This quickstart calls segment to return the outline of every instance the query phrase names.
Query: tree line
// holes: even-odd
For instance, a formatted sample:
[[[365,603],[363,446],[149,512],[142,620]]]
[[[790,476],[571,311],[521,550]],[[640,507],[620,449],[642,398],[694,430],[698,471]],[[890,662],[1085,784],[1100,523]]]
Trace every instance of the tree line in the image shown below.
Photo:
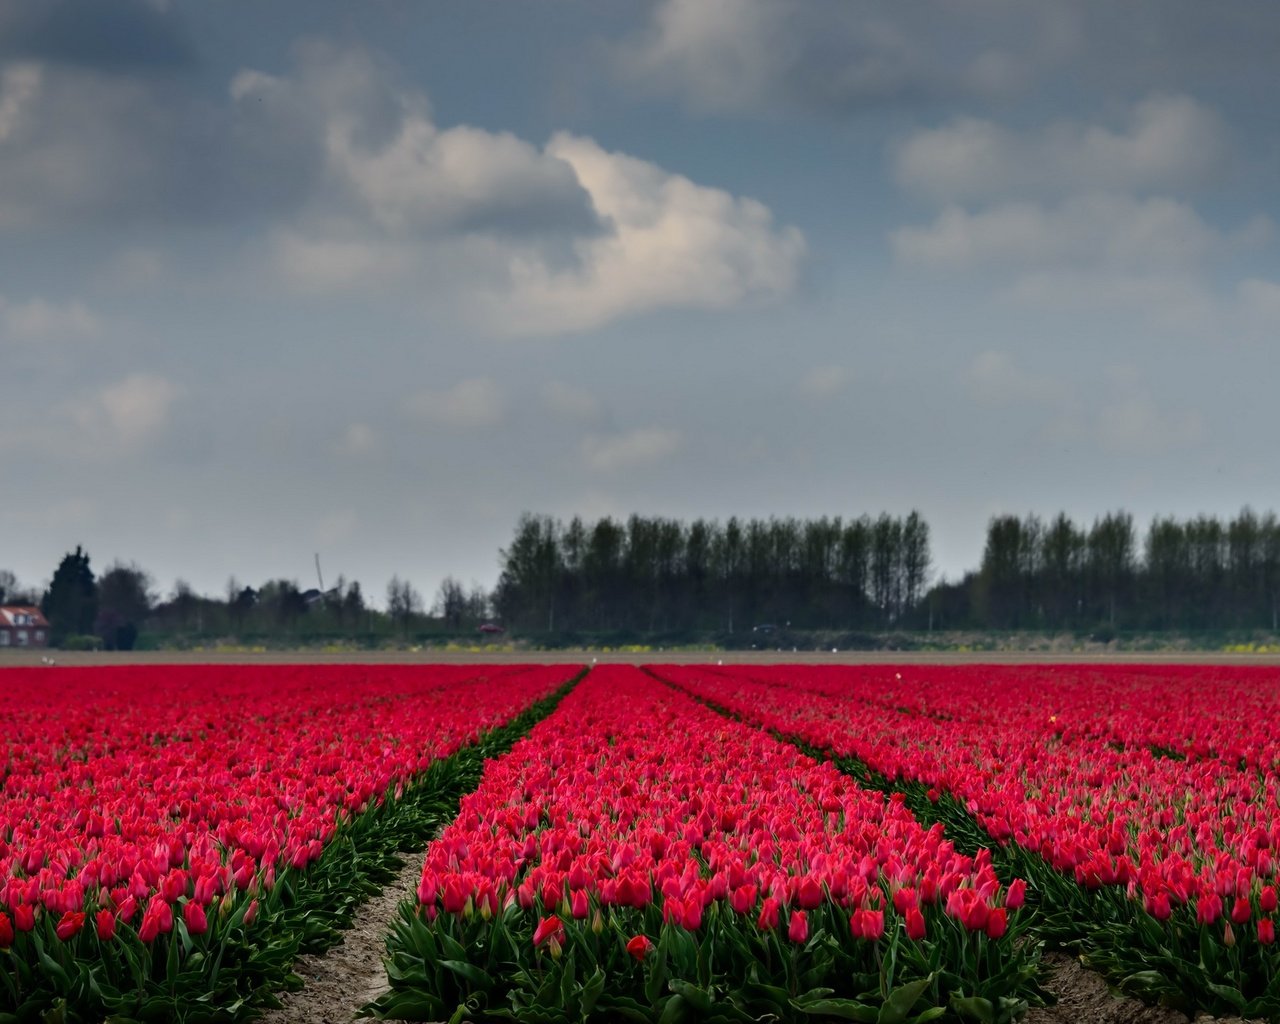
[[[567,523],[551,517],[527,514],[520,518],[511,544],[500,553],[500,576],[492,601],[503,622],[524,630],[653,633],[704,631],[731,633],[761,626],[801,629],[884,629],[908,624],[920,610],[931,563],[928,525],[917,511],[904,517],[789,519],[680,520],[634,515],[624,521],[606,517],[589,523],[576,516]]]
[[[384,608],[369,605],[359,582],[339,576],[332,587],[303,589],[295,579],[270,579],[255,588],[230,577],[223,596],[199,595],[187,582],[179,578],[166,596],[159,593],[150,574],[136,564],[114,563],[99,576],[94,573],[88,553],[79,545],[61,560],[44,590],[21,585],[12,571],[0,570],[0,604],[38,606],[49,621],[54,646],[132,650],[142,638],[159,644],[185,637],[234,638],[287,643],[349,638],[378,642],[472,629],[490,617],[489,594],[479,586],[467,590],[452,576],[442,581],[433,606],[427,608],[418,589],[396,574],[387,584]]]
[[[1086,527],[1061,514],[1046,522],[1035,515],[995,517],[989,522],[981,567],[957,584],[939,586],[931,596],[939,619],[952,625],[1007,629],[1091,629],[1173,631],[1280,628],[1280,521],[1274,513],[1258,514],[1247,507],[1228,521],[1204,514],[1185,520],[1157,516],[1141,537],[1130,514],[1121,511],[1105,514]]]
[[[303,589],[295,580],[271,579],[254,588],[230,578],[222,596],[201,595],[181,579],[162,597],[149,574],[135,564],[113,563],[98,577],[81,546],[64,556],[44,589],[21,586],[11,571],[0,570],[0,604],[39,605],[50,621],[54,643],[130,649],[143,637],[160,644],[183,636],[253,638],[286,643],[345,637],[385,642],[503,628],[540,636],[660,635],[748,637],[757,632],[812,630],[865,633],[935,629],[958,630],[1141,631],[1280,630],[1280,518],[1246,508],[1231,519],[1156,517],[1141,534],[1129,512],[1112,511],[1084,525],[1061,513],[1054,517],[999,515],[989,520],[980,566],[956,581],[934,580],[929,525],[917,511],[904,516],[692,520],[640,516],[568,520],[526,513],[519,518],[511,542],[499,552],[499,579],[493,591],[446,577],[429,607],[412,583],[397,575],[387,584],[382,608],[370,605],[359,582],[339,577],[332,587]]]

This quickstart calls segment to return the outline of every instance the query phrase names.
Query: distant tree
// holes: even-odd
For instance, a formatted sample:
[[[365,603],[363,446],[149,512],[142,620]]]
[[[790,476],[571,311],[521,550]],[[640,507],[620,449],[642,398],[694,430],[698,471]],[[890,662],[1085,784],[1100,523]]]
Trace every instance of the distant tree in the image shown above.
[[[931,556],[928,525],[919,512],[913,510],[904,522],[902,529],[904,592],[904,599],[907,610],[914,609],[923,597],[931,566]]]
[[[136,564],[126,565],[116,561],[102,576],[98,582],[98,610],[94,631],[102,639],[104,647],[109,650],[129,650],[133,648],[140,628],[150,614],[154,601],[151,577]]]
[[[352,581],[347,585],[342,604],[344,621],[354,625],[359,623],[365,614],[366,608],[362,591],[358,581]]]
[[[409,581],[401,579],[394,574],[387,587],[387,609],[392,621],[400,626],[403,635],[407,637],[412,619],[423,609],[421,596]]]
[[[271,621],[287,629],[292,629],[308,608],[296,581],[281,578],[269,581],[263,585],[259,592],[259,604]]]
[[[228,610],[230,618],[237,630],[243,629],[245,621],[252,610],[259,602],[260,595],[258,591],[249,586],[242,587],[232,592],[232,587],[240,587],[234,577],[228,582]]]
[[[97,586],[87,553],[78,545],[74,552],[66,555],[59,564],[48,589],[41,600],[41,610],[50,623],[52,640],[56,644],[73,635],[86,635],[91,633],[97,614]]]
[[[471,622],[480,623],[490,618],[491,600],[491,595],[482,585],[473,582],[472,588],[467,597],[465,618]]]
[[[435,601],[434,610],[443,620],[448,629],[457,630],[461,628],[467,612],[468,599],[462,584],[452,576],[446,576],[440,585]]]
[[[0,604],[19,605],[35,605],[39,603],[39,597],[36,592],[29,588],[20,585],[14,573],[8,570],[0,570]]]
[[[175,581],[168,605],[181,630],[189,629],[192,620],[196,615],[198,609],[199,599],[191,585],[186,581],[180,578]]]

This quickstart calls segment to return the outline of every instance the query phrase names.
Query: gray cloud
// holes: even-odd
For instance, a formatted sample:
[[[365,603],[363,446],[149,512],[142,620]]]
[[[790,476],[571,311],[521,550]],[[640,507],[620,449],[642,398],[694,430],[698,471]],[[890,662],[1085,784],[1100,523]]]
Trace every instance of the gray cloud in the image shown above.
[[[178,19],[159,5],[138,0],[112,0],[108,4],[97,0],[8,0],[0,12],[0,59],[34,60],[68,64],[87,69],[114,72],[137,72],[172,71],[192,67],[196,60],[196,53]]]
[[[623,71],[660,91],[678,93],[700,110],[754,113],[778,109],[841,113],[890,104],[1008,95],[1066,56],[1075,35],[1074,25],[1056,4],[1020,4],[998,0],[971,0],[963,5],[937,2],[875,6],[835,0],[666,0],[658,6],[651,28],[624,51]],[[971,31],[973,20],[982,20],[984,32]]]
[[[1205,183],[1222,171],[1228,160],[1227,130],[1215,110],[1189,97],[1156,95],[1136,103],[1120,129],[1071,121],[1056,121],[1028,133],[1018,133],[989,120],[967,117],[957,118],[938,128],[919,131],[904,139],[894,154],[894,174],[900,185],[938,201],[964,201],[1089,191],[1144,191],[1185,188]]]
[[[647,29],[623,47],[619,65],[626,76],[660,93],[677,96],[701,112],[752,114],[803,111],[837,116],[890,106],[1018,101],[1068,70],[1078,86],[1110,94],[1135,89],[1177,91],[1192,82],[1247,85],[1249,75],[1269,72],[1280,33],[1280,9],[1268,0],[1241,0],[1226,7],[1197,0],[1137,0],[1119,5],[1109,0],[938,0],[882,5],[833,0],[661,0]]]

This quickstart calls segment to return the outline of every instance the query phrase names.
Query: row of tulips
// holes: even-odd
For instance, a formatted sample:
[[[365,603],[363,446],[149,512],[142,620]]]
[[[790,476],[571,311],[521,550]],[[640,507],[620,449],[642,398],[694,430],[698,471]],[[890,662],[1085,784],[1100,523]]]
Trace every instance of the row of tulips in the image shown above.
[[[391,938],[390,991],[371,1011],[395,1019],[635,1020],[640,1021],[838,1018],[887,1023],[936,1018],[1009,1021],[1041,996],[1035,980],[1038,946],[1024,939],[1023,881],[998,877],[987,854],[959,854],[939,826],[922,827],[901,800],[861,787],[846,775],[753,727],[730,720],[635,668],[601,666],[504,758],[488,764],[478,790],[462,800],[458,817],[428,849],[416,906],[406,906]]]
[[[832,752],[850,772],[903,795],[924,819],[945,821],[956,838],[995,848],[997,864],[1030,879],[1040,934],[1063,944],[1075,944],[1128,990],[1195,1009],[1280,1015],[1280,951],[1276,947],[1276,864],[1280,842],[1280,743],[1271,726],[1280,703],[1280,678],[1274,670],[1216,668],[1206,677],[1199,669],[1151,667],[1062,667],[688,668],[668,666],[657,673],[701,699],[817,750]]]
[[[499,752],[530,724],[574,670],[562,668],[189,667],[5,672],[0,695],[0,743],[7,746],[0,790],[0,1020],[234,1020],[290,980],[296,953],[325,947],[351,918],[356,905],[392,877],[396,851],[416,845],[453,814],[460,794],[475,785],[484,756]]]

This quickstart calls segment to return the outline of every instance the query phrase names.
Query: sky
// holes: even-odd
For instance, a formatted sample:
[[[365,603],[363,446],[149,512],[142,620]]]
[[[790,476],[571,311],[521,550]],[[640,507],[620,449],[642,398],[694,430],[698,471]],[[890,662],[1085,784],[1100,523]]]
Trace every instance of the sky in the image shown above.
[[[430,598],[445,575],[490,587],[519,514],[807,517],[922,511],[932,529],[935,579],[976,568],[991,515],[1066,512],[1084,524],[1116,507],[1150,518],[1280,508],[1277,415],[1280,374],[1280,7],[1271,0],[918,0],[520,0],[274,0],[0,0],[0,566],[41,587],[64,553],[82,544],[99,571],[118,559],[147,569],[163,595],[181,578],[206,594],[282,576],[311,586],[317,552],[328,584],[341,572],[377,600],[396,573]]]

